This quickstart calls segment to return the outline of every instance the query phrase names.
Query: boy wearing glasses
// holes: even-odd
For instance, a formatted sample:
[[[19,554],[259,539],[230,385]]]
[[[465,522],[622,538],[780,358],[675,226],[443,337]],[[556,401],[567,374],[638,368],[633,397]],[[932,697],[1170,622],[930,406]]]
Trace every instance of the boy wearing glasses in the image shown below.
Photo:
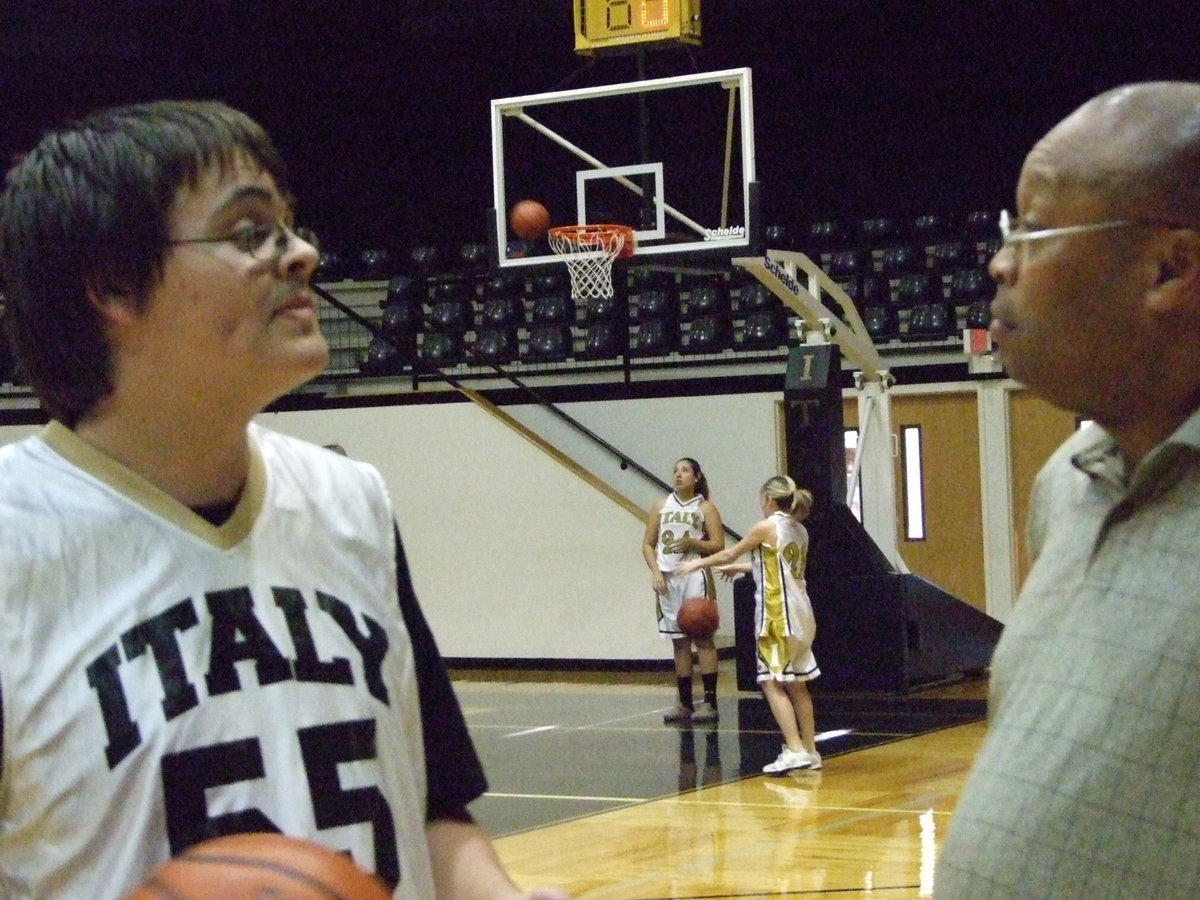
[[[10,173],[0,204],[0,250],[7,322],[18,357],[52,421],[42,433],[0,452],[0,896],[120,898],[158,864],[204,838],[241,831],[279,831],[327,843],[382,877],[398,898],[562,896],[555,892],[521,893],[503,872],[488,838],[465,810],[487,785],[432,636],[417,605],[385,487],[376,470],[250,423],[269,402],[320,373],[328,359],[309,282],[318,262],[317,248],[294,229],[283,165],[267,135],[250,118],[218,103],[160,103],[106,111],[48,134]]]
[[[1034,564],[993,658],[989,729],[954,813],[935,879],[936,897],[1193,898],[1200,896],[1200,405],[1200,83],[1144,83],[1109,91],[1085,104],[1046,135],[1027,156],[1017,187],[1018,219],[1003,221],[1004,243],[989,265],[997,287],[991,331],[1008,372],[1051,402],[1096,422],[1071,436],[1049,460],[1035,481],[1028,532]]]

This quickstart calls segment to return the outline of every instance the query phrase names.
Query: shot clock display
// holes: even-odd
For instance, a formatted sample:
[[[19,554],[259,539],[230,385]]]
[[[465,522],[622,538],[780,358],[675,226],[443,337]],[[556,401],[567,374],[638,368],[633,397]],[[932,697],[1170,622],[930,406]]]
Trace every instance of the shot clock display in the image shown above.
[[[638,45],[648,43],[701,44],[700,0],[575,0],[575,51],[582,54],[635,51]]]

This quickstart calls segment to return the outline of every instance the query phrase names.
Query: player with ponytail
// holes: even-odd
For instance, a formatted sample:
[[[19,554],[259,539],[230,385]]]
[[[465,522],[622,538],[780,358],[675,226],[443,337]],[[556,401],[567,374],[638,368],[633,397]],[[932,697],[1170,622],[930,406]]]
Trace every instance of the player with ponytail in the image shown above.
[[[770,477],[760,488],[759,497],[764,519],[755,524],[736,545],[702,558],[683,562],[674,569],[673,575],[686,575],[709,567],[729,578],[749,572],[755,580],[755,617],[757,640],[757,680],[786,741],[778,758],[763,768],[766,774],[781,774],[794,769],[820,769],[823,763],[815,745],[815,723],[812,701],[806,683],[820,674],[811,648],[816,625],[805,583],[805,567],[809,541],[807,531],[801,523],[810,513],[814,497],[785,474]],[[746,553],[752,553],[751,562],[734,562]]]
[[[675,463],[673,471],[674,491],[654,504],[647,518],[642,545],[643,556],[651,574],[651,582],[655,597],[659,633],[671,639],[679,702],[663,716],[666,724],[712,723],[718,720],[717,699],[718,657],[713,637],[691,638],[683,632],[678,621],[678,613],[685,599],[700,596],[716,597],[711,577],[707,572],[685,577],[673,575],[671,570],[684,560],[719,550],[724,547],[724,534],[720,514],[709,498],[709,486],[699,461],[686,456]],[[705,699],[697,708],[693,704],[693,645],[696,651]]]

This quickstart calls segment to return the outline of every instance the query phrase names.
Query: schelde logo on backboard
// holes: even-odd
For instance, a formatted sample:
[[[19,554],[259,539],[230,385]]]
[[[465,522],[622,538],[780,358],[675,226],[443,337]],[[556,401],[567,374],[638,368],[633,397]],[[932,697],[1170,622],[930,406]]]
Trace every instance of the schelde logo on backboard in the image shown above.
[[[746,230],[744,226],[730,226],[732,227],[709,228],[704,228],[704,240],[709,241],[730,238],[743,238],[746,234]]]

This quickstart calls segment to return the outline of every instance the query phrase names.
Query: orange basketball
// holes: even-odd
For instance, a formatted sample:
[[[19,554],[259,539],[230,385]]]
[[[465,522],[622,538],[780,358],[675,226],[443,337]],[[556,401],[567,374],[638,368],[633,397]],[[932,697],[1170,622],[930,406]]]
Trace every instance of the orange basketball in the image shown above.
[[[689,637],[702,639],[711,637],[719,626],[719,611],[715,601],[705,596],[698,596],[685,599],[681,605],[677,617],[678,624],[681,631]]]
[[[274,833],[248,833],[215,838],[192,846],[154,871],[149,879],[127,896],[126,900],[255,900],[268,897],[278,900],[390,900],[392,894],[379,879],[359,868],[348,856],[315,843]]]
[[[520,238],[527,241],[536,241],[544,237],[550,225],[550,214],[546,207],[536,200],[526,199],[515,203],[509,213],[509,224],[512,231]]]

